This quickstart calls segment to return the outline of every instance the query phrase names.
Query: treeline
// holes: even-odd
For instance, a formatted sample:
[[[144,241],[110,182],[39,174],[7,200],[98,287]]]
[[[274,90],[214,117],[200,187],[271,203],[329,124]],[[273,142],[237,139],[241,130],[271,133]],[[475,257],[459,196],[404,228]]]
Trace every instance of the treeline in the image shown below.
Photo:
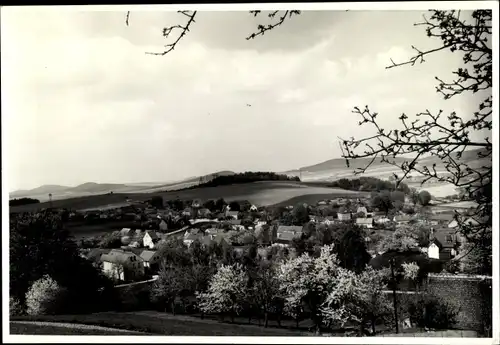
[[[18,206],[32,204],[36,204],[40,203],[40,200],[31,198],[25,198],[27,197],[23,198],[13,199],[9,200],[9,206]]]
[[[238,173],[233,175],[221,176],[216,177],[210,181],[194,186],[185,189],[192,189],[202,187],[214,187],[226,185],[247,183],[263,181],[295,181],[300,182],[300,178],[296,176],[295,177],[282,174],[277,174],[273,172],[246,172],[242,173]]]
[[[406,194],[410,194],[411,190],[406,183],[400,183],[396,189],[396,184],[390,181],[383,180],[373,177],[359,177],[361,178],[351,179],[343,178],[339,180],[335,181],[329,185],[331,187],[349,190],[358,191],[401,191]]]

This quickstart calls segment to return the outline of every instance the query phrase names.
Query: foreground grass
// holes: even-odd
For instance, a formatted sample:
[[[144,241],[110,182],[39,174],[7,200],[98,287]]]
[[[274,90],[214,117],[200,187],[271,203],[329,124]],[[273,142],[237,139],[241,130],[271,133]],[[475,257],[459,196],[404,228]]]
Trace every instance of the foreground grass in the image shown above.
[[[266,328],[248,325],[244,325],[210,322],[201,319],[181,317],[177,319],[173,317],[162,318],[149,315],[143,315],[132,313],[107,312],[87,315],[52,315],[14,317],[10,320],[23,321],[35,321],[58,322],[101,326],[126,330],[144,332],[156,335],[195,336],[296,336],[305,335],[305,333],[291,330]]]
[[[70,328],[61,326],[51,325],[23,324],[10,322],[10,334],[15,335],[138,335],[134,332],[121,332],[106,330],[92,329]]]

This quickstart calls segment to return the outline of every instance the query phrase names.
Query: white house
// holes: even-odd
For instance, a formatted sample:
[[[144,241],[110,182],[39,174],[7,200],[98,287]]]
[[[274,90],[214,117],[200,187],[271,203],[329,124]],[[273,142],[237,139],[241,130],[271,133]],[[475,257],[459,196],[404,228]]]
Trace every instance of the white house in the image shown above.
[[[257,227],[262,226],[268,223],[266,222],[268,221],[262,221],[260,220],[256,222],[255,225]]]
[[[347,213],[347,212],[345,213],[338,213],[338,219],[342,221],[351,220],[351,213]]]
[[[373,219],[371,218],[357,218],[356,221],[356,225],[367,228],[371,229],[372,227],[373,229]]]
[[[136,280],[144,276],[144,266],[142,258],[141,258],[133,252],[120,249],[113,249],[108,254],[104,254],[100,257],[103,264],[103,272],[110,277],[118,280],[127,281]]]
[[[439,258],[440,249],[436,242],[431,242],[427,250],[427,254],[429,258],[435,259],[439,259]]]
[[[148,230],[147,230],[143,238],[143,243],[144,247],[148,247],[151,249],[153,249],[158,241],[159,239],[157,235],[154,231]]]
[[[250,210],[252,212],[257,212],[258,211],[258,207],[254,205],[251,205]]]

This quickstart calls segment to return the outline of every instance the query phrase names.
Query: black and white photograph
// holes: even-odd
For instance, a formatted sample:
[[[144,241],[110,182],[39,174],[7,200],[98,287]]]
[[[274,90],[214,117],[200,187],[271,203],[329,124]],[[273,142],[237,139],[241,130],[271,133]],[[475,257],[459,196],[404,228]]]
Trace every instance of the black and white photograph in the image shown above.
[[[499,342],[498,131],[498,1],[426,1],[422,2],[389,2],[38,6],[1,6],[3,342],[104,341],[147,342],[196,342],[334,343],[353,336],[358,343],[461,343],[494,344]]]

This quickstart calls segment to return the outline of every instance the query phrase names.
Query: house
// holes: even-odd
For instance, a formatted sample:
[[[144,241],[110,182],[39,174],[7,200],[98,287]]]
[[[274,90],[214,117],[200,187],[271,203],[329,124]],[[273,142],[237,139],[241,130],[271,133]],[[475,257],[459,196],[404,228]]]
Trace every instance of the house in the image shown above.
[[[408,224],[410,222],[411,218],[410,216],[406,215],[396,215],[395,217],[394,215],[393,221],[398,225]]]
[[[274,242],[288,245],[291,244],[292,240],[295,238],[300,238],[302,234],[302,227],[300,226],[286,226],[280,225],[282,226],[278,226],[276,233],[276,238]]]
[[[185,236],[183,240],[184,244],[188,247],[195,241],[197,240],[201,240],[203,237],[203,233],[199,232],[191,232],[186,236]]]
[[[120,249],[113,249],[107,254],[101,255],[101,261],[103,264],[103,272],[111,278],[123,281],[131,281],[139,279],[144,276],[144,267],[143,260],[138,255],[131,251]]]
[[[371,218],[357,218],[356,221],[356,225],[360,226],[361,227],[369,228],[369,229],[373,228],[373,219]]]
[[[258,220],[255,224],[256,227],[259,227],[267,224],[267,221],[264,221]]]
[[[337,215],[339,220],[344,221],[351,220],[351,213],[346,209],[348,208],[343,207],[341,208],[340,208]]]
[[[379,216],[381,217],[375,217],[374,219],[375,223],[380,224],[385,224],[391,221],[390,219],[384,216]]]
[[[367,217],[369,213],[369,210],[368,212],[367,207],[363,206],[358,206],[357,211],[356,209],[356,213],[363,213],[365,218],[366,217]]]
[[[327,216],[322,222],[323,224],[330,225],[335,223],[335,220],[333,216]]]
[[[283,232],[278,232],[277,235],[275,242],[287,245],[290,245],[292,242],[294,238],[300,238],[302,234],[302,232],[297,232],[285,231],[281,231]]]
[[[85,258],[90,261],[96,263],[101,261],[101,256],[105,254],[107,254],[112,250],[108,249],[94,248],[87,253],[86,252]]]
[[[255,205],[251,205],[250,207],[250,211],[252,212],[256,212],[258,211],[258,207]]]
[[[480,224],[479,221],[471,217],[469,217],[463,221],[463,224],[470,226],[476,226]],[[448,225],[448,228],[457,228],[459,224],[458,224],[457,220],[453,219]]]
[[[160,231],[164,232],[168,231],[168,224],[164,221],[166,220],[161,219],[159,226]]]
[[[146,250],[145,250],[141,252],[140,256],[143,261],[144,265],[144,267],[149,268],[157,268],[161,258],[158,256],[156,251]]]
[[[211,213],[211,211],[207,208],[200,208],[198,211],[198,216],[201,217],[206,217],[210,215]]]
[[[440,213],[442,214],[434,214],[429,217],[429,224],[435,226],[443,224],[448,224],[453,221],[454,215],[452,214]]]
[[[159,237],[157,236],[156,232],[149,230],[147,230],[144,235],[143,239],[143,243],[144,247],[148,247],[151,249],[153,249],[154,248],[156,243],[159,241]]]
[[[317,205],[327,205],[327,202],[323,200],[324,201],[319,201]]]
[[[226,217],[231,217],[235,219],[235,220],[239,220],[238,219],[239,212],[237,211],[227,211],[226,213]]]
[[[434,259],[448,260],[456,256],[457,252],[456,249],[457,245],[456,238],[453,233],[449,232],[436,232],[430,242],[428,249],[427,248],[428,257]]]
[[[309,215],[310,222],[317,223],[321,223],[323,221],[323,217],[313,215]]]
[[[209,238],[213,239],[216,235],[220,233],[224,233],[224,231],[223,229],[215,228],[211,228],[206,230],[205,229],[205,233]]]
[[[187,208],[183,210],[181,214],[184,216],[191,217],[192,213],[190,208]]]

